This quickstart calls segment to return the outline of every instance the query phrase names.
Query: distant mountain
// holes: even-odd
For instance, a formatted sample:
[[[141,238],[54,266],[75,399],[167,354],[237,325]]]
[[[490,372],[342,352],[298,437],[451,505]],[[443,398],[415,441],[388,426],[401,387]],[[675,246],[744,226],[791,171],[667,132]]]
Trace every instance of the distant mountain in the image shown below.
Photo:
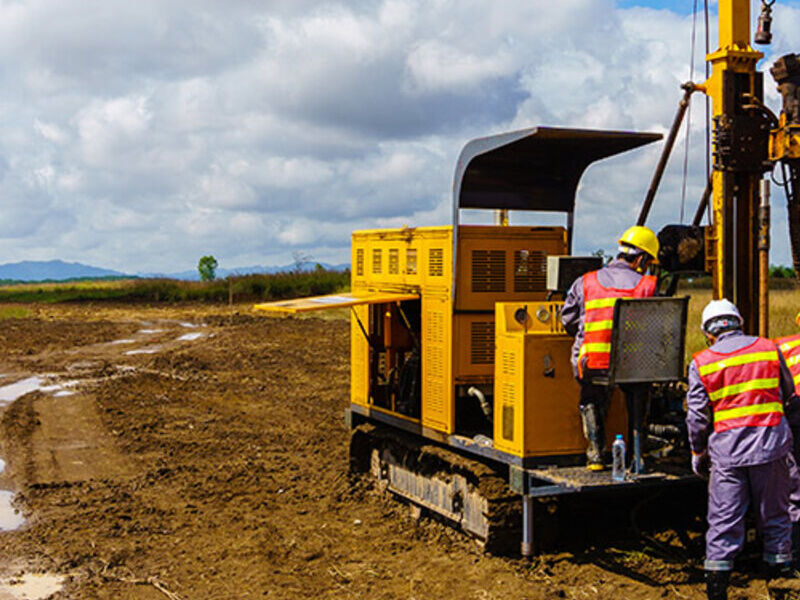
[[[24,261],[16,263],[0,264],[0,280],[11,281],[41,281],[50,280],[59,281],[73,279],[84,279],[114,277],[165,278],[184,280],[199,280],[199,275],[197,269],[173,273],[141,273],[134,275],[78,263],[71,263],[58,260],[51,261]],[[241,275],[265,273],[269,274],[293,271],[298,268],[296,264],[281,266],[265,266],[259,265],[229,269],[223,268],[217,269],[217,277],[222,278],[232,275]],[[342,271],[349,268],[349,264],[345,263],[336,265],[320,263],[322,267],[328,270]],[[313,270],[316,266],[317,262],[306,262],[301,265],[302,270]]]
[[[86,278],[119,277],[130,276],[120,272],[91,266],[79,263],[71,263],[58,260],[50,261],[25,261],[14,263],[0,264],[0,280],[29,281],[60,280]]]

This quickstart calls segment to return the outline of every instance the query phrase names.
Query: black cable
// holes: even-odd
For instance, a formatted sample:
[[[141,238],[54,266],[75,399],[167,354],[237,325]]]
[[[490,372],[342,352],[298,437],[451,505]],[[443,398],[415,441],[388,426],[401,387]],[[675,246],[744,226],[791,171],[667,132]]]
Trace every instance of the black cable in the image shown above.
[[[420,344],[417,336],[411,325],[409,320],[406,315],[400,303],[398,301],[397,307],[402,320],[409,333],[411,336],[415,346],[418,350],[420,348]]]
[[[682,179],[682,187],[680,211],[680,223],[683,224],[684,220],[686,193],[687,184],[691,127],[691,102],[687,108],[683,166]],[[689,81],[694,81],[694,65],[696,41],[696,26],[697,4],[698,0],[694,0],[693,11],[692,34],[690,48],[690,68]]]
[[[367,332],[363,324],[355,310],[351,305],[351,311],[357,322],[370,348],[377,351],[377,349]]]

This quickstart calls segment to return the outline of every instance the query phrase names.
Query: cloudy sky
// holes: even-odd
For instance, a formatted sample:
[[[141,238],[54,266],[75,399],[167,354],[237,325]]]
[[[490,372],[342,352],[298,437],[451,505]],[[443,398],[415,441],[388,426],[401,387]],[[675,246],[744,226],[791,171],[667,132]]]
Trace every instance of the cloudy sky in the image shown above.
[[[268,0],[0,0],[0,190],[4,212],[0,225],[0,262],[61,259],[132,272],[192,270],[202,254],[213,253],[224,268],[290,263],[297,253],[330,263],[348,262],[349,233],[356,228],[449,224],[454,162],[462,146],[473,137],[539,125],[666,132],[680,97],[679,84],[690,77],[690,46],[695,0]],[[576,252],[613,248],[615,235],[634,221],[661,148],[657,145],[591,166],[579,189],[576,218]],[[680,139],[652,216],[653,227],[680,220],[684,144]],[[685,212],[690,220],[704,185],[703,110],[699,101],[693,111]],[[780,0],[775,9],[775,41],[766,60],[800,48],[800,2]],[[773,262],[788,264],[784,205],[775,189]],[[694,79],[703,80],[703,16],[698,21]],[[770,80],[769,104],[780,106]],[[466,219],[479,223],[485,216],[469,214]],[[511,223],[533,221],[514,214]]]

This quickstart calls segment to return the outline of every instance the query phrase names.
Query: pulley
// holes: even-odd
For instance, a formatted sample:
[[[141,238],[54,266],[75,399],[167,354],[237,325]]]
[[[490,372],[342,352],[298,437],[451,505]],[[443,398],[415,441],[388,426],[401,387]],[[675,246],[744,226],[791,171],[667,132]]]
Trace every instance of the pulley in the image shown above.
[[[758,19],[757,30],[754,37],[755,43],[762,45],[769,45],[772,40],[771,25],[772,27],[772,6],[775,2],[775,0],[768,1],[766,0],[762,0],[761,12]]]

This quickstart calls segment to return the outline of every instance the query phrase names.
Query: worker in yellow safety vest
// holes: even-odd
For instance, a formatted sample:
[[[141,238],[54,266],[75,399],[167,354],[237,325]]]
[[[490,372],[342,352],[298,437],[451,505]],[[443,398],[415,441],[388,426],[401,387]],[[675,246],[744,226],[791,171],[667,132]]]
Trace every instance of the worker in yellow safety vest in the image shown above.
[[[647,227],[633,226],[624,232],[618,241],[618,253],[615,259],[599,270],[587,273],[573,283],[567,294],[562,310],[561,319],[566,332],[575,337],[572,352],[573,370],[581,389],[579,404],[584,434],[587,440],[586,463],[590,470],[604,470],[605,422],[607,412],[609,391],[608,387],[596,384],[594,379],[608,375],[614,304],[619,298],[641,298],[653,296],[656,292],[656,278],[645,274],[650,266],[657,261],[659,242],[654,232]]]

